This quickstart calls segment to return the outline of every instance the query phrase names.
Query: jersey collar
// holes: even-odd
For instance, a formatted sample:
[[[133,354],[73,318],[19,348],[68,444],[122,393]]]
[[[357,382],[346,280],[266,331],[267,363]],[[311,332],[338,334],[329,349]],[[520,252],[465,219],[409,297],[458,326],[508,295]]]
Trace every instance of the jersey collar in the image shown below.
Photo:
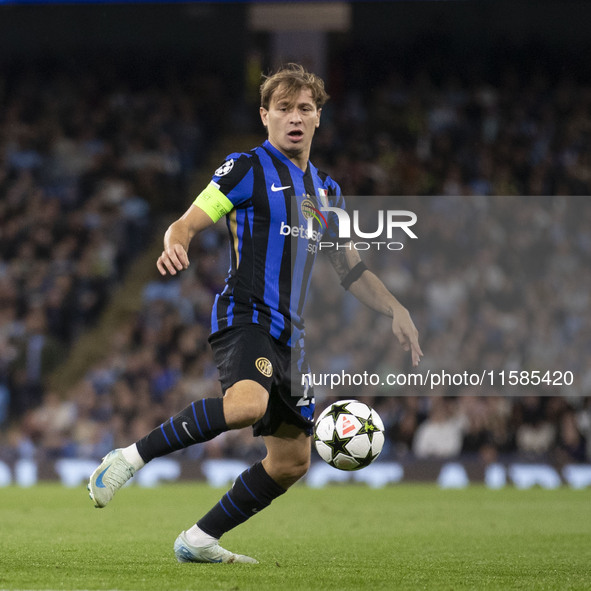
[[[310,170],[311,164],[308,159],[306,170],[304,171],[297,166],[286,156],[271,144],[271,142],[267,139],[262,145],[263,148],[275,156],[295,171],[297,171],[303,176]]]

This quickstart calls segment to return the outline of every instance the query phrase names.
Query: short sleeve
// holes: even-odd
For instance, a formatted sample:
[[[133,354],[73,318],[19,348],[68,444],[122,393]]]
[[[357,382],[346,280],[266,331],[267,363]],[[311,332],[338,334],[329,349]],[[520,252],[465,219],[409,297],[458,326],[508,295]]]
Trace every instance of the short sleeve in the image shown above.
[[[251,155],[245,154],[231,154],[225,160],[220,167],[215,170],[212,181],[222,194],[236,207],[251,199],[253,191],[253,175]]]

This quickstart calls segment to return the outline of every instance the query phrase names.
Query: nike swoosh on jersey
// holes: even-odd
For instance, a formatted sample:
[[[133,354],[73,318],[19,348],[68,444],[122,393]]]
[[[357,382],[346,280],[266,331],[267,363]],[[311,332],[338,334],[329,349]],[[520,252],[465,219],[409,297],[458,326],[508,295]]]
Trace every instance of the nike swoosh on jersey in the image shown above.
[[[196,440],[190,433],[187,427],[188,423],[186,422],[182,422],[182,426],[188,436],[194,441],[196,441]]]
[[[292,186],[282,186],[276,187],[274,183],[271,186],[271,191],[276,192],[285,190],[291,187]]]
[[[105,488],[106,486],[103,482],[103,477],[110,467],[110,465],[99,474],[96,480],[96,486],[99,488]]]

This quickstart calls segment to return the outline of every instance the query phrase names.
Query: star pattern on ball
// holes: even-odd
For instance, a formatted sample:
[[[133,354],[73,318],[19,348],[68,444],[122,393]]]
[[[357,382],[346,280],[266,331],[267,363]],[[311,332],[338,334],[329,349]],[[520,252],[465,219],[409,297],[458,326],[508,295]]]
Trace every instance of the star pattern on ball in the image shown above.
[[[340,438],[338,434],[336,429],[334,429],[332,437],[330,440],[323,440],[324,443],[331,448],[332,452],[332,457],[335,458],[338,453],[342,453],[346,455],[350,455],[348,451],[345,447],[346,443],[348,443],[349,439],[348,437],[344,438]]]
[[[349,414],[346,408],[347,403],[339,404],[334,403],[332,406],[330,411],[325,416],[331,416],[336,425],[337,419],[342,413]]]

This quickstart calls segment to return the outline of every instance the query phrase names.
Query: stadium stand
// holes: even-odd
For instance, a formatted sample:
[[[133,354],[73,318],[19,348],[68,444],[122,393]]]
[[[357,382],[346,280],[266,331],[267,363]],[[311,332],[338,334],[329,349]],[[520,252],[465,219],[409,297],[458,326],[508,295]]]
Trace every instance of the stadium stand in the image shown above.
[[[577,379],[573,387],[503,388],[440,387],[425,397],[402,387],[385,397],[379,386],[361,391],[383,416],[389,437],[385,458],[430,457],[425,432],[435,424],[445,427],[453,440],[443,457],[474,456],[488,463],[505,456],[579,463],[591,460],[591,370],[589,350],[591,277],[585,272],[591,253],[591,206],[580,196],[590,194],[588,141],[589,88],[568,77],[553,85],[542,71],[524,80],[508,67],[498,81],[445,79],[436,84],[426,70],[406,79],[393,73],[370,92],[344,88],[326,108],[312,159],[342,184],[344,195],[369,195],[364,210],[383,208],[384,196],[396,196],[388,207],[415,211],[421,221],[420,249],[407,245],[395,262],[373,251],[364,258],[411,311],[420,331],[425,358],[421,369],[463,371],[466,367],[498,371],[517,368],[571,370]],[[0,456],[99,457],[114,447],[129,443],[203,393],[219,394],[216,371],[206,342],[212,296],[222,284],[227,264],[225,229],[219,225],[201,235],[192,246],[193,267],[176,280],[147,282],[137,312],[115,328],[83,376],[63,392],[48,388],[46,378],[107,306],[116,283],[133,270],[132,259],[156,238],[153,231],[163,211],[181,211],[190,201],[190,185],[197,168],[207,163],[199,110],[177,82],[157,89],[107,88],[91,74],[79,85],[64,73],[49,80],[35,73],[18,76],[5,96],[0,124],[0,315]],[[307,318],[312,363],[324,371],[406,368],[404,353],[390,343],[389,325],[328,284],[332,271],[319,259]],[[256,457],[262,446],[245,430],[225,434],[211,442],[182,452],[191,458]],[[320,408],[342,392],[316,388]],[[343,333],[342,319],[352,319]],[[366,335],[356,343],[350,335]]]

